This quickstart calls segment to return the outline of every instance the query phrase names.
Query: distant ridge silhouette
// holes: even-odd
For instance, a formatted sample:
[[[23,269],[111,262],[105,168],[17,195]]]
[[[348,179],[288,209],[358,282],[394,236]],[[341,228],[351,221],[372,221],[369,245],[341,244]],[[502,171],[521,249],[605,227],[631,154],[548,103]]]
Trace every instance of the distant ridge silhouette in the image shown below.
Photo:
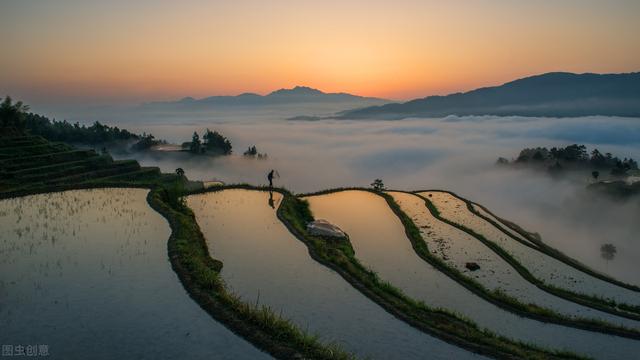
[[[216,106],[263,106],[283,104],[326,103],[352,103],[356,106],[364,106],[379,105],[391,102],[384,99],[354,95],[346,93],[326,93],[316,89],[304,86],[298,86],[288,89],[280,89],[263,96],[255,93],[245,93],[235,96],[213,96],[200,99],[196,99],[192,97],[185,97],[177,101],[157,102],[146,103],[145,106],[165,106],[183,108],[196,108]]]
[[[402,103],[394,103],[351,110],[340,113],[336,117],[347,119],[372,118],[399,119],[410,117],[440,117],[450,115],[500,115],[566,117],[596,115],[640,117],[640,73],[610,74],[595,74],[591,73],[579,74],[564,72],[552,72],[520,79],[498,86],[481,88],[463,93],[456,93],[444,96],[431,96]]]

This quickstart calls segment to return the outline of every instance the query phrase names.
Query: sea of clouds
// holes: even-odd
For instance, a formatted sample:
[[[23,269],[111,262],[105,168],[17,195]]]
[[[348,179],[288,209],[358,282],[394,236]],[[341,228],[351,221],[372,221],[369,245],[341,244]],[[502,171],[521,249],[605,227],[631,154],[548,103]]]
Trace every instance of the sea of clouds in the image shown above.
[[[498,157],[514,158],[522,148],[541,146],[564,146],[575,143],[587,145],[589,151],[595,148],[622,157],[640,158],[640,119],[593,116],[577,118],[551,118],[472,116],[387,121],[373,120],[353,120],[289,121],[285,119],[299,113],[280,109],[234,109],[236,110],[191,114],[177,113],[156,115],[133,113],[103,114],[96,112],[97,119],[138,132],[150,132],[160,138],[177,143],[189,141],[194,131],[203,132],[205,128],[219,131],[232,140],[235,156],[212,158],[196,158],[183,154],[135,154],[144,166],[158,166],[167,173],[181,166],[190,179],[208,180],[217,179],[230,183],[243,182],[254,184],[267,184],[266,173],[273,168],[282,176],[275,183],[300,193],[345,186],[368,186],[375,178],[381,178],[389,188],[408,190],[429,189],[447,189],[485,205],[498,214],[542,235],[543,240],[599,270],[609,273],[626,281],[639,283],[635,275],[640,272],[640,239],[636,238],[640,228],[640,201],[622,203],[586,193],[585,186],[590,180],[588,174],[557,180],[542,172],[496,167],[495,162]],[[268,153],[268,160],[245,159],[240,155],[249,145],[256,145],[259,151]],[[611,242],[619,249],[614,261],[605,261],[600,255],[600,245]],[[93,118],[83,116],[82,121],[91,122]]]

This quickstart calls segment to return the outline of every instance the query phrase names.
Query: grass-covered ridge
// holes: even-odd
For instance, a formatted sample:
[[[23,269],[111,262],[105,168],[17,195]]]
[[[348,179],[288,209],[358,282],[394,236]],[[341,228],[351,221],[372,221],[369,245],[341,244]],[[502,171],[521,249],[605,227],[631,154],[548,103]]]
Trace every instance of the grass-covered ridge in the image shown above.
[[[20,135],[0,136],[0,193],[8,196],[56,187],[62,188],[87,183],[106,183],[127,181],[137,183],[153,183],[158,179],[165,179],[167,175],[161,175],[158,168],[142,168],[136,160],[115,160],[107,154],[98,155],[94,150],[79,150],[69,145],[62,143],[52,143],[39,136],[27,135],[21,132]]]
[[[407,236],[411,242],[414,249],[420,257],[468,289],[486,300],[514,313],[541,321],[619,336],[635,339],[640,339],[640,332],[636,330],[594,319],[571,317],[561,314],[551,309],[531,304],[524,303],[500,291],[493,291],[488,289],[474,279],[466,275],[431,253],[418,228],[410,217],[403,212],[400,207],[390,195],[383,193],[378,194],[383,197],[404,225]],[[447,220],[441,217],[435,205],[423,197],[419,196],[425,203],[432,215],[437,219],[468,233],[484,243],[487,239],[459,224]],[[506,256],[510,257],[510,254],[498,254],[502,257]],[[529,271],[520,265],[527,272]]]
[[[526,239],[539,246],[544,253],[562,262],[594,277],[599,279],[635,292],[640,292],[640,287],[619,280],[597,271],[596,271],[556,249],[548,245],[541,240],[538,235],[525,230],[518,225],[495,214],[481,204],[475,203],[452,192],[447,192],[466,202],[468,209],[478,216],[482,218],[496,227],[515,240],[529,246],[526,242],[522,242],[518,237],[512,235],[504,229],[503,225],[514,231]],[[497,223],[476,210],[472,205],[476,205],[492,216],[501,223]]]
[[[21,134],[0,137],[0,148],[13,150],[1,152],[0,163],[0,198],[83,188],[122,187],[138,187],[151,189],[148,198],[149,204],[169,221],[172,231],[168,246],[171,263],[186,289],[199,305],[220,322],[262,349],[279,358],[347,359],[353,356],[334,346],[320,343],[317,338],[302,331],[266,308],[259,308],[246,303],[227,291],[218,274],[223,264],[211,258],[203,237],[192,213],[181,200],[185,190],[194,193],[198,191],[181,189],[190,187],[183,177],[172,174],[161,174],[157,168],[141,168],[135,161],[115,162],[108,155],[100,156],[93,151],[77,150],[64,145],[52,145],[42,138]],[[306,223],[313,218],[306,203],[283,189],[275,189],[284,195],[277,214],[290,231],[306,244],[312,257],[342,275],[350,284],[398,318],[425,332],[475,352],[498,358],[557,359],[575,359],[580,357],[573,354],[546,350],[510,340],[477,328],[476,325],[445,310],[428,308],[425,304],[408,297],[358,262],[349,242],[328,240],[310,236],[306,231]],[[236,185],[207,190],[216,191],[232,188],[267,190],[246,185]],[[23,147],[29,151],[12,151]]]
[[[168,246],[171,264],[185,287],[193,299],[214,318],[223,323],[235,332],[249,340],[257,346],[278,358],[286,359],[297,358],[320,359],[350,359],[354,357],[337,346],[322,344],[317,337],[301,330],[289,321],[282,318],[267,307],[259,307],[247,303],[228,291],[219,275],[222,266],[221,262],[211,258],[206,242],[191,210],[179,202],[172,200],[172,190],[167,188],[157,188],[149,194],[149,204],[169,220],[172,230]],[[216,192],[222,188],[210,189]]]
[[[383,197],[391,209],[398,217],[405,228],[405,232],[415,251],[421,258],[452,279],[484,299],[510,312],[537,320],[592,331],[635,339],[640,339],[640,331],[594,319],[569,317],[550,309],[530,304],[526,304],[502,292],[490,290],[472,278],[467,276],[455,268],[449,265],[440,258],[434,255],[429,251],[426,243],[422,237],[418,228],[410,217],[406,215],[392,197],[385,193],[366,188],[351,187],[331,189],[299,195],[303,197],[316,196],[350,190],[371,192]],[[460,225],[442,218],[436,207],[429,201],[423,197],[421,197],[435,218],[464,231],[466,229]],[[399,192],[403,192],[413,195],[419,195],[405,191],[392,190]]]
[[[423,302],[410,298],[391,284],[380,279],[377,274],[364,266],[359,262],[349,241],[323,238],[311,235],[307,232],[306,223],[313,219],[305,200],[285,194],[278,212],[278,216],[294,235],[307,245],[312,258],[337,272],[353,286],[393,315],[424,332],[477,353],[497,358],[540,359],[575,359],[580,357],[575,354],[542,349],[528,344],[514,341],[479,328],[472,322],[443,309],[431,308]],[[320,193],[328,193],[341,190],[328,190]]]
[[[640,320],[640,306],[631,305],[587,294],[579,293],[546,283],[536,277],[524,266],[499,245],[465,226],[442,217],[434,204],[428,199],[416,193],[415,195],[423,199],[434,217],[469,234],[479,240],[511,265],[522,277],[542,290],[559,297],[594,309],[634,320]],[[545,244],[531,234],[510,222],[510,228],[538,246],[534,246],[508,232],[502,226],[473,208],[473,203],[449,191],[431,190],[447,193],[463,201],[471,213],[485,220],[512,239],[530,248],[534,251],[539,251],[595,278],[606,281],[618,286],[620,282],[604,275],[597,276],[593,274],[599,274],[557,250]],[[622,286],[634,292],[633,286]],[[486,208],[481,208],[493,216]]]
[[[280,359],[353,359],[352,355],[333,345],[321,343],[316,337],[305,332],[267,308],[259,307],[246,303],[227,291],[218,274],[223,264],[211,258],[204,239],[190,209],[185,206],[182,198],[184,189],[192,188],[194,184],[175,174],[161,174],[158,168],[141,168],[135,160],[115,162],[107,155],[100,156],[91,150],[77,150],[67,145],[52,145],[41,137],[27,135],[17,130],[0,135],[0,154],[5,155],[0,157],[0,199],[67,190],[111,187],[146,188],[151,190],[147,198],[149,205],[169,220],[172,231],[168,244],[171,263],[186,289],[201,307],[223,324],[258,347]],[[34,146],[39,150],[34,155]]]

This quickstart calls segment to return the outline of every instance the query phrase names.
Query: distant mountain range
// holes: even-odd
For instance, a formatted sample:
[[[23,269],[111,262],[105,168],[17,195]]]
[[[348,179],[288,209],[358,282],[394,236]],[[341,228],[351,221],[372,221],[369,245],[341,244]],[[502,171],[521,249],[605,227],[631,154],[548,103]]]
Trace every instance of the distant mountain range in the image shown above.
[[[337,117],[347,119],[371,118],[398,119],[410,117],[441,117],[449,115],[502,115],[568,117],[598,115],[640,117],[640,73],[612,74],[578,74],[562,72],[554,72],[520,79],[498,86],[481,88],[463,93],[457,93],[444,96],[431,96],[402,103],[394,103],[351,110],[338,113]]]
[[[166,106],[182,108],[197,108],[220,107],[247,106],[260,106],[279,105],[317,103],[350,103],[351,107],[379,105],[391,102],[384,99],[369,97],[365,97],[344,93],[326,93],[319,90],[303,86],[297,86],[290,89],[282,89],[274,91],[266,95],[261,95],[253,93],[245,93],[235,96],[213,96],[200,99],[196,99],[192,97],[186,97],[178,101],[158,102],[147,103],[146,106]]]

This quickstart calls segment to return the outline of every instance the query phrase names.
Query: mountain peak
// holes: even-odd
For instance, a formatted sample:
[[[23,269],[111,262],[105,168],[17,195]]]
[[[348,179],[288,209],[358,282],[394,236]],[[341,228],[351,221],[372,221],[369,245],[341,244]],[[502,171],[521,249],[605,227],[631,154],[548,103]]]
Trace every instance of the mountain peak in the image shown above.
[[[176,101],[148,103],[150,105],[169,106],[176,105],[186,109],[193,107],[202,108],[206,106],[260,106],[294,104],[345,104],[350,103],[354,106],[367,106],[388,103],[388,100],[358,96],[346,93],[328,93],[306,86],[296,86],[292,88],[285,88],[274,91],[267,95],[263,95],[247,92],[237,95],[218,95],[197,99],[190,97],[186,97]]]
[[[267,96],[277,95],[275,96],[288,95],[321,95],[325,92],[309,87],[305,86],[295,86],[294,88],[288,89],[284,88],[272,92]]]

